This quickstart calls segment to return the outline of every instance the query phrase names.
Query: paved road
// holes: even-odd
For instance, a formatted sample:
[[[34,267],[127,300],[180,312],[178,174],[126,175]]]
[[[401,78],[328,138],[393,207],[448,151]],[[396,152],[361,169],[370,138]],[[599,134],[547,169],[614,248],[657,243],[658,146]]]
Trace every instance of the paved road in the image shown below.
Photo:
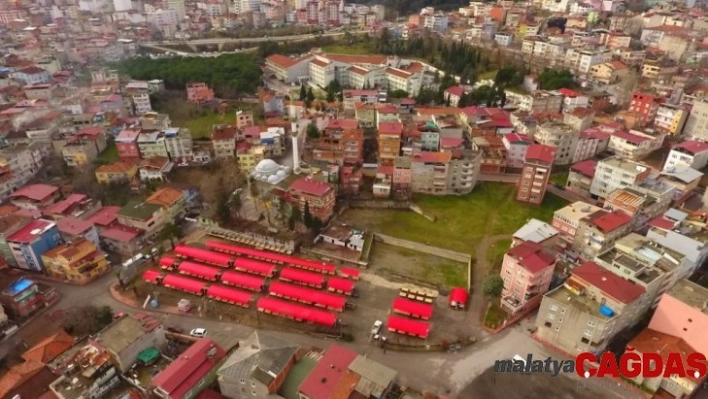
[[[284,36],[277,36],[271,37],[267,36],[259,38],[221,38],[199,39],[180,41],[145,42],[139,44],[148,46],[171,45],[216,45],[233,43],[237,44],[246,43],[255,43],[271,41],[273,42],[294,41],[310,39],[320,36],[327,37],[333,37],[345,35],[346,32],[341,31],[339,32],[330,32],[321,34],[307,34]],[[368,33],[368,30],[363,30],[359,31],[352,31],[351,34],[357,34]]]

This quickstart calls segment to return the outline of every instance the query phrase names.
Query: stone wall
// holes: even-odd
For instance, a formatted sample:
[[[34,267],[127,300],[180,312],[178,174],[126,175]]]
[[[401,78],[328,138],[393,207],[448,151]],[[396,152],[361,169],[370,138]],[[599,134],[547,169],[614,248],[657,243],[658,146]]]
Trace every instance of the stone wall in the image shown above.
[[[431,246],[390,236],[377,233],[375,233],[375,240],[386,244],[424,253],[440,257],[467,264],[470,260],[471,256],[467,254]]]

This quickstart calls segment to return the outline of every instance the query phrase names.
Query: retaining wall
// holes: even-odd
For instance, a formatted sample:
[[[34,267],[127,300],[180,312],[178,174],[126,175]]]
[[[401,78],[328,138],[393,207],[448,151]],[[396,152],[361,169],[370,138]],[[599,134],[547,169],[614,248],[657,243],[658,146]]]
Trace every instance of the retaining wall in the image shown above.
[[[467,264],[470,261],[471,255],[427,245],[378,233],[374,233],[375,241],[377,241],[390,245],[424,253],[440,257]]]

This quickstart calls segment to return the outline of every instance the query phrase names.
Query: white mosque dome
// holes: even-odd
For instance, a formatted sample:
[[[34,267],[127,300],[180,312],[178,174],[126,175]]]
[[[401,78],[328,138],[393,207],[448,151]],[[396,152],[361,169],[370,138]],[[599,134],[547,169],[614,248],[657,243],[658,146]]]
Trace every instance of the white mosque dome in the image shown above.
[[[265,159],[256,164],[255,171],[260,174],[267,175],[271,175],[276,173],[280,170],[280,166],[274,161],[270,159]]]
[[[286,177],[286,172],[283,170],[279,170],[276,174],[276,175],[278,178],[282,178]]]
[[[288,166],[285,166],[283,170],[284,172],[284,174],[290,174],[292,171],[292,167]]]
[[[267,178],[267,182],[270,184],[275,184],[279,182],[280,178],[276,175],[272,175]]]

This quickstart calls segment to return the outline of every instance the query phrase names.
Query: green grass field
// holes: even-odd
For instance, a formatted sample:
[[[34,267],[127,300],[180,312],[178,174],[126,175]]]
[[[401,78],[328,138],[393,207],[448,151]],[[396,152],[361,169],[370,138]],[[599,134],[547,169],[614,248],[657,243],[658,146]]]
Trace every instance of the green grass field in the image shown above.
[[[487,253],[487,259],[488,263],[492,266],[493,270],[501,271],[501,263],[502,265],[504,255],[511,245],[512,239],[507,239],[498,241],[491,246]]]
[[[216,124],[231,124],[235,122],[235,117],[232,111],[221,115],[217,113],[209,112],[203,116],[187,119],[183,121],[179,121],[179,124],[173,123],[176,126],[182,126],[189,129],[193,138],[195,139],[202,138],[211,138],[212,126]]]
[[[104,164],[108,164],[116,162],[120,160],[117,148],[114,142],[105,148],[103,152],[99,155],[97,159],[100,163]]]
[[[326,53],[338,54],[357,55],[364,55],[375,54],[371,50],[369,45],[365,43],[357,43],[352,45],[340,44],[335,44],[327,45],[322,47],[322,51]]]
[[[480,240],[486,235],[512,234],[532,218],[550,221],[554,211],[566,205],[565,201],[547,193],[542,206],[527,205],[516,202],[513,197],[514,185],[498,183],[481,183],[471,194],[459,197],[455,196],[438,197],[434,196],[418,196],[413,200],[426,213],[435,217],[436,221],[432,222],[410,211],[375,209],[350,209],[344,213],[343,218],[353,224],[396,237],[466,253],[474,253]]]
[[[482,73],[479,75],[478,80],[494,79],[495,78],[498,71],[496,70],[492,70],[494,71],[490,71]]]

